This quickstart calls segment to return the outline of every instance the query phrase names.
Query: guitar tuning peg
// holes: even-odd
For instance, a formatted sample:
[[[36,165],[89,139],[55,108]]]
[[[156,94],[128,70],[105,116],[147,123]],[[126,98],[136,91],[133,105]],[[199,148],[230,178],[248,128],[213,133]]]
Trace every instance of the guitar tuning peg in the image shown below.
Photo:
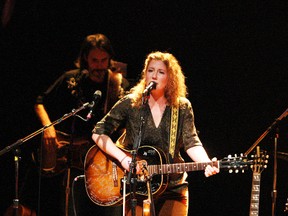
[[[242,173],[246,172],[244,171],[246,170],[242,170]]]
[[[237,169],[236,168],[235,173],[238,173],[240,171]]]
[[[233,169],[232,171],[230,168],[229,173],[233,173]]]
[[[233,157],[230,155],[228,155],[229,160],[231,158]]]

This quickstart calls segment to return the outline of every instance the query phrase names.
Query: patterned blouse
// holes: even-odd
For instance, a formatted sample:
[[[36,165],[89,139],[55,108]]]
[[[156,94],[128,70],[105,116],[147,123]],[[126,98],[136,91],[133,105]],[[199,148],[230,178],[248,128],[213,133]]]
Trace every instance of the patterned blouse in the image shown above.
[[[194,122],[194,116],[192,106],[188,99],[184,98],[180,98],[180,104],[178,122],[178,129],[174,157],[173,159],[169,153],[169,139],[171,119],[171,106],[166,106],[165,110],[163,113],[161,121],[158,127],[155,126],[151,111],[148,105],[142,107],[142,113],[141,108],[133,107],[131,98],[132,94],[125,96],[117,102],[107,115],[100,121],[96,125],[92,133],[103,134],[110,136],[118,127],[122,127],[126,128],[125,136],[122,136],[121,143],[117,143],[119,147],[131,150],[133,149],[133,144],[137,147],[136,139],[138,136],[140,128],[141,116],[142,115],[144,119],[142,128],[142,132],[140,146],[153,146],[161,149],[166,157],[167,162],[178,163],[185,162],[181,156],[180,151],[182,147],[185,151],[188,149],[195,146],[201,146],[202,144],[197,134]],[[183,174],[173,175],[170,174],[170,180],[176,180],[178,185],[180,183],[178,180],[182,179]]]

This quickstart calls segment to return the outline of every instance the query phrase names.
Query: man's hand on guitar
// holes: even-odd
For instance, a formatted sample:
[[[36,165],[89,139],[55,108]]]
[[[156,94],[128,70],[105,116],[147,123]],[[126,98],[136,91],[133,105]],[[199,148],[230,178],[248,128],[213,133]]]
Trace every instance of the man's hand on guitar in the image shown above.
[[[58,142],[56,132],[54,127],[50,127],[48,128],[44,131],[43,138],[43,142],[44,144],[48,149],[53,147],[54,149],[56,145],[57,148],[59,148],[63,146]]]
[[[49,127],[44,131],[43,138],[43,143],[42,162],[42,169],[45,171],[50,171],[54,169],[56,165],[57,155],[56,150],[60,147],[57,140],[56,133],[54,127]]]

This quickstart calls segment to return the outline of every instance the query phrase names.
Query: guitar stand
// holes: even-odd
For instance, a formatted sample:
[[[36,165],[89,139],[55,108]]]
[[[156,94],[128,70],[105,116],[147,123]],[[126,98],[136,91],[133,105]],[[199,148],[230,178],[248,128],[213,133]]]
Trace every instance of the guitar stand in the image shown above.
[[[76,182],[80,179],[84,179],[85,177],[85,175],[80,175],[76,176],[73,180],[72,185],[72,191],[71,189],[72,194],[71,192],[72,199],[72,203],[74,216],[77,216],[76,205],[75,207],[76,203],[75,205],[74,189],[74,186],[75,182]]]
[[[271,125],[256,141],[244,154],[246,156],[260,143],[272,129],[277,128],[275,129],[274,148],[274,164],[273,171],[274,169],[273,180],[273,191],[271,192],[272,200],[272,216],[275,216],[276,199],[277,195],[277,190],[276,186],[277,180],[277,143],[279,135],[278,132],[278,127],[277,127],[279,122],[288,115],[288,109],[286,109]]]

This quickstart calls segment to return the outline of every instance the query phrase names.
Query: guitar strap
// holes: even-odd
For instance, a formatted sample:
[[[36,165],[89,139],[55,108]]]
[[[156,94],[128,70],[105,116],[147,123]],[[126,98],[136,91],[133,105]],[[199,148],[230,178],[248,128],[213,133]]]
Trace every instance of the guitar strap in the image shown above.
[[[171,112],[171,116],[170,133],[169,142],[170,144],[169,149],[169,153],[170,153],[173,159],[174,155],[175,149],[177,134],[178,124],[179,108],[173,106]]]

